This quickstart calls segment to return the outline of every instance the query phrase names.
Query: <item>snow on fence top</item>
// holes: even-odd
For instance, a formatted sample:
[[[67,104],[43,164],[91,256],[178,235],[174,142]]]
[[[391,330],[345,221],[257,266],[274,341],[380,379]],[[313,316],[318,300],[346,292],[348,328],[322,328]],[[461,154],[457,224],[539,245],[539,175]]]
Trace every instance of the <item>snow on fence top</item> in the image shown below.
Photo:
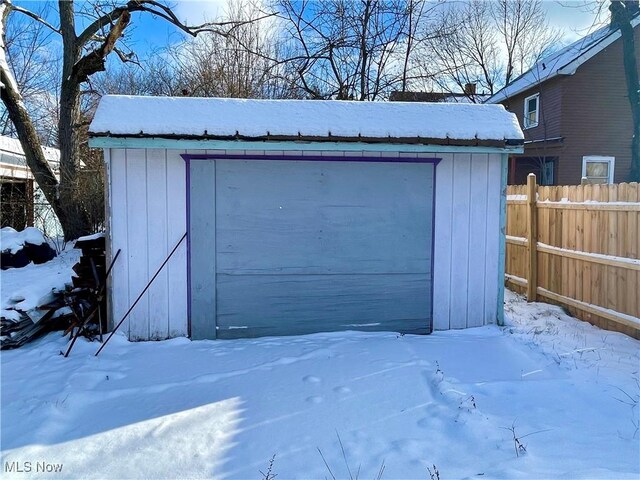
[[[523,135],[515,115],[506,111],[502,105],[489,105],[434,103],[371,102],[302,100],[256,100],[209,98],[118,96],[102,97],[90,129],[92,136],[153,137],[187,138],[308,139],[334,140],[347,139],[365,140],[408,139],[424,143],[428,139],[479,141],[505,141],[522,144]]]

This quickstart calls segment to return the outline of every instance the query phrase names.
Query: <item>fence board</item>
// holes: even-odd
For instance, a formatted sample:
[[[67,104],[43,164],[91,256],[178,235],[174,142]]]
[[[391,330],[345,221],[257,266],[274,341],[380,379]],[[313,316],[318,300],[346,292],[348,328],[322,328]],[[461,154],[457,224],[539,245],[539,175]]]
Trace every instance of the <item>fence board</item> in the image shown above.
[[[640,255],[640,186],[636,183],[628,184],[537,187],[537,199],[534,205],[537,228],[536,241],[537,259],[532,267],[538,273],[529,292],[545,292],[543,297],[566,306],[578,317],[605,328],[616,330],[640,338],[640,301],[638,297],[640,277]],[[506,277],[509,283],[518,287],[526,286],[531,274],[529,266],[530,260],[527,238],[529,230],[527,186],[509,186],[507,190],[507,248]]]
[[[592,298],[591,291],[592,287],[591,282],[591,277],[592,265],[588,262],[583,263],[583,273],[582,277],[583,287],[582,289],[583,301],[587,303],[592,303]],[[591,252],[591,239],[592,217],[592,212],[585,212],[583,218],[583,243],[582,247],[584,252]],[[593,186],[589,184],[583,187],[583,200],[586,198],[592,198]]]
[[[574,226],[575,234],[575,240],[573,244],[575,251],[584,251],[584,211],[582,210],[577,210],[574,212],[575,216],[575,222]],[[583,280],[584,262],[574,262],[575,280],[575,293],[574,298],[583,302]],[[584,199],[584,188],[576,188],[574,202],[582,202]]]
[[[639,256],[640,246],[638,241],[633,241],[634,238],[639,240],[640,236],[640,211],[635,214],[630,214],[628,218],[627,231],[627,236],[630,240],[627,243],[627,247],[624,255],[629,258],[636,259],[640,258]],[[640,301],[638,298],[638,288],[640,285],[640,272],[636,272],[635,276],[629,276],[626,287],[627,303],[628,312],[640,311]],[[640,201],[640,189],[638,184],[629,184],[627,191],[627,200],[631,202],[636,202]]]

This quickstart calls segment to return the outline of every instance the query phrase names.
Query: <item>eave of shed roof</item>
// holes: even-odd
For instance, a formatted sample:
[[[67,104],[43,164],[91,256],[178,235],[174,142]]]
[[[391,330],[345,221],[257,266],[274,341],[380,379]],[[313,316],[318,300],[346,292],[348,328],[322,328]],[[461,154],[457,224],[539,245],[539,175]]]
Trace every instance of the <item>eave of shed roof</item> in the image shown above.
[[[94,138],[157,138],[180,140],[254,141],[259,142],[270,141],[289,142],[293,141],[349,143],[353,142],[376,143],[448,145],[480,145],[501,146],[522,144],[523,135],[515,116],[498,105],[483,105],[428,103],[316,101],[284,100],[251,100],[207,98],[106,96],[102,99],[90,128],[90,136]]]

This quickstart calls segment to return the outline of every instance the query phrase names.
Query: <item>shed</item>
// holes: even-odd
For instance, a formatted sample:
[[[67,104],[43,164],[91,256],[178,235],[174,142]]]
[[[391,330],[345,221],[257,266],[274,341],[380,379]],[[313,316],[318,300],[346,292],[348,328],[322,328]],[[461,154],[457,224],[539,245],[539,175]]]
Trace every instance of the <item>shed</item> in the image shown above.
[[[90,128],[90,146],[104,148],[108,183],[108,255],[123,251],[115,265],[109,287],[110,320],[118,322],[177,243],[177,250],[123,325],[131,340],[162,339],[179,336],[203,339],[287,335],[340,330],[377,330],[427,334],[432,331],[479,326],[501,321],[503,296],[505,191],[508,154],[522,151],[523,136],[515,116],[499,105],[447,104],[106,96],[102,98]]]

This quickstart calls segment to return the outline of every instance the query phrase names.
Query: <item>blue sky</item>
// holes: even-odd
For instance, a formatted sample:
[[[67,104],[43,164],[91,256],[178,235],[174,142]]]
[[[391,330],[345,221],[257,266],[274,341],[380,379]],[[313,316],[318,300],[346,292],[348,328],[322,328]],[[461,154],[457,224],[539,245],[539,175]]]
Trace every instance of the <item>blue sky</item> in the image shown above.
[[[587,0],[550,0],[544,2],[551,25],[564,30],[567,43],[587,34],[594,26],[594,14],[588,11],[584,4],[594,3]],[[184,36],[177,29],[161,19],[155,19],[146,14],[137,14],[132,23],[133,28],[128,37],[139,54],[177,41]],[[171,3],[175,6],[174,10],[179,18],[193,24],[201,23],[206,20],[212,19],[223,12],[227,0],[176,0]],[[15,4],[35,10],[50,2],[56,8],[57,2],[53,1],[31,0],[15,0]],[[56,24],[56,12],[51,12],[49,20]],[[81,4],[83,0],[77,0],[77,4]]]

